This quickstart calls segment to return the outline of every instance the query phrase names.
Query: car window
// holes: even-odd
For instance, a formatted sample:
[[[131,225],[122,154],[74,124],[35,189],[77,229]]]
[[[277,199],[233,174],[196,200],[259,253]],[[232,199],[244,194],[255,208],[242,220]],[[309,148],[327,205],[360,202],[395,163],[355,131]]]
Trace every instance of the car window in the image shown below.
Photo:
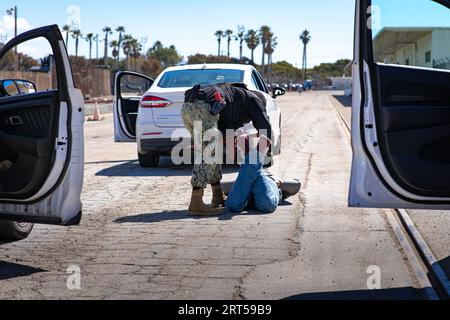
[[[207,69],[205,70],[186,70],[170,71],[165,73],[160,80],[158,86],[162,88],[177,88],[192,87],[198,84],[201,85],[207,85],[223,83],[236,83],[243,82],[244,78],[244,71],[240,70],[220,69]]]
[[[252,77],[251,78],[252,82],[256,89],[259,89],[258,82],[256,79],[256,77],[254,73],[252,73]]]
[[[147,79],[137,75],[131,74],[124,74],[120,79],[120,94],[121,98],[140,97],[151,87],[152,83],[151,81]]]
[[[254,69],[251,76],[254,77],[257,83],[257,89],[263,92],[267,92],[267,91],[264,84],[262,80],[259,76],[257,72]]]
[[[450,9],[432,0],[417,0],[408,2],[388,0],[372,0],[372,17],[369,25],[372,29],[374,57],[375,62],[382,63],[450,70]]]
[[[264,92],[269,93],[268,87],[267,86],[265,82],[262,78],[260,75],[260,78],[263,86],[263,90]]]
[[[2,89],[0,93],[0,97],[6,97],[16,95],[24,95],[39,92],[43,92],[51,90],[57,90],[57,75],[54,58],[53,51],[48,40],[42,37],[38,37],[27,41],[19,45],[15,48],[10,49],[0,60],[0,80]]]

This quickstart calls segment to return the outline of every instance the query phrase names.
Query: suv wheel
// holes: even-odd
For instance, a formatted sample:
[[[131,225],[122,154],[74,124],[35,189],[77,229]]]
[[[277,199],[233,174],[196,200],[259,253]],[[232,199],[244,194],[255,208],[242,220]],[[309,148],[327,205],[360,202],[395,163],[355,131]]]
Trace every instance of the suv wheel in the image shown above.
[[[24,223],[5,221],[0,221],[0,240],[11,241],[17,241],[25,239],[28,237],[32,230],[34,225],[29,223]]]
[[[141,154],[139,153],[138,155],[139,159],[139,163],[141,167],[146,168],[156,167],[159,165],[160,157],[159,155]]]

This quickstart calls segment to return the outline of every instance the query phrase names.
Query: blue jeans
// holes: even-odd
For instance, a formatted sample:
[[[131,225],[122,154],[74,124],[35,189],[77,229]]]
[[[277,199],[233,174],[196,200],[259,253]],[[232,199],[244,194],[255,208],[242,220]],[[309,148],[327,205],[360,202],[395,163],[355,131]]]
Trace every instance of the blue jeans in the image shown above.
[[[245,162],[240,168],[239,175],[226,201],[226,206],[232,213],[240,213],[244,211],[250,203],[254,204],[257,210],[262,213],[271,213],[275,212],[282,200],[282,195],[275,181],[264,174],[263,169],[263,163],[264,157],[261,153],[256,156],[253,153],[253,156],[247,155]],[[256,164],[250,164],[250,158],[254,163],[256,159]]]

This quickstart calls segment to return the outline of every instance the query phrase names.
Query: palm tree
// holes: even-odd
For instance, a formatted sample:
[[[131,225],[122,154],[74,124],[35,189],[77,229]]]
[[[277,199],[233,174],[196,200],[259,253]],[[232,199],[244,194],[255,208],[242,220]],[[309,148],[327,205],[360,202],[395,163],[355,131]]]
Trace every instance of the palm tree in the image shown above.
[[[301,42],[302,41],[304,49],[303,52],[303,63],[302,67],[304,72],[304,80],[306,80],[307,72],[307,46],[309,43],[311,39],[311,37],[310,32],[306,29],[301,33],[300,38]]]
[[[230,58],[230,45],[233,38],[232,35],[233,35],[233,31],[229,29],[225,31],[225,34],[227,38],[227,57]]]
[[[108,53],[108,44],[109,46],[108,38],[112,33],[112,29],[109,27],[107,26],[102,29],[102,30],[105,34],[105,41],[104,39],[105,45],[104,57],[104,61],[105,65],[107,63]]]
[[[247,46],[251,51],[251,60],[253,64],[254,62],[254,53],[255,49],[259,46],[260,42],[260,39],[256,30],[250,29],[247,33],[245,37],[245,40],[247,44]]]
[[[278,40],[276,36],[275,38],[274,35],[271,31],[268,36],[267,43],[265,49],[265,53],[266,53],[268,57],[269,74],[271,77],[272,67],[272,56],[278,44]]]
[[[66,47],[68,48],[69,35],[70,35],[71,30],[71,26],[69,25],[65,25],[62,27],[62,31],[65,32],[66,32]]]
[[[237,35],[236,40],[239,40],[240,48],[239,46],[240,52],[240,60],[242,60],[243,56],[243,43],[245,40],[245,31],[242,27],[242,30],[238,31]]]
[[[132,49],[132,43],[133,37],[130,35],[124,35],[123,37],[122,46],[125,56],[126,54],[127,64],[127,69],[131,69],[130,60],[130,56]]]
[[[85,39],[89,44],[89,60],[92,60],[92,47],[94,38],[94,34],[92,33],[88,33],[87,35],[86,33]]]
[[[224,36],[224,32],[219,30],[215,32],[215,36],[217,37],[218,45],[218,55],[220,58],[221,54],[221,43],[222,39],[225,35]]]
[[[262,70],[264,73],[265,67],[265,51],[269,36],[270,36],[271,30],[269,26],[265,25],[261,27],[259,32],[259,36],[261,40],[262,46]]]
[[[78,57],[79,40],[80,37],[82,37],[82,34],[80,30],[78,29],[76,29],[72,31],[72,36],[75,40],[75,56]]]
[[[118,51],[119,44],[118,40],[113,40],[112,42],[111,40],[110,47],[114,49],[113,50],[112,54],[114,58],[118,58],[117,57],[119,53],[119,49]]]
[[[134,68],[136,71],[137,67],[137,60],[141,54],[142,50],[142,44],[136,39],[132,39],[131,42],[131,49],[130,56],[135,59],[134,60],[135,64]]]
[[[120,48],[122,44],[123,39],[123,35],[125,32],[125,27],[121,26],[118,26],[115,31],[119,33],[118,46],[119,50],[117,58],[118,62],[120,59]]]
[[[152,47],[151,47],[149,51],[155,51],[163,48],[163,46],[162,42],[158,40],[159,41],[156,41]]]

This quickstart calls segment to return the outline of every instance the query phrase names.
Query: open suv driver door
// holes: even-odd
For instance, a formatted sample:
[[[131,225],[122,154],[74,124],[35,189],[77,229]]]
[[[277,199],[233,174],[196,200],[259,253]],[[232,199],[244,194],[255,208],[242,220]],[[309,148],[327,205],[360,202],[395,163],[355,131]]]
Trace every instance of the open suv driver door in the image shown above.
[[[450,0],[417,0],[413,1],[371,0],[357,0],[355,39],[355,53],[353,69],[353,110],[352,139],[354,152],[349,202],[350,206],[357,207],[389,208],[450,209]]]
[[[0,73],[1,77],[0,104],[0,161],[10,164],[7,169],[0,172],[0,238],[14,238],[13,223],[8,226],[8,221],[51,224],[58,225],[74,225],[80,223],[82,207],[80,196],[83,182],[84,156],[83,126],[84,120],[83,98],[80,90],[75,88],[68,56],[59,28],[53,25],[26,32],[13,39],[0,49]],[[47,50],[40,60],[30,54]],[[17,80],[12,77],[30,77],[30,79]]]

